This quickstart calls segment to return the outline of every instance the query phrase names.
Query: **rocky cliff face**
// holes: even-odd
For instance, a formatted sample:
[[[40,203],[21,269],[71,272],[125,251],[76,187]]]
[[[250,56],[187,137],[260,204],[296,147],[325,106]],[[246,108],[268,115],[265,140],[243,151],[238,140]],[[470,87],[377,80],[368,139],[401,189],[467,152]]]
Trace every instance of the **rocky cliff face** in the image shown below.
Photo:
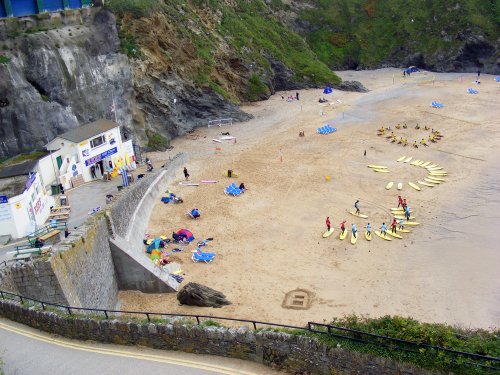
[[[48,19],[39,20],[35,19],[8,20],[0,21],[0,44],[5,62],[0,64],[0,157],[41,148],[56,135],[75,127],[100,118],[116,119],[122,126],[124,139],[133,138],[139,144],[147,144],[146,129],[162,134],[167,139],[185,133],[194,127],[206,125],[208,119],[232,117],[238,120],[244,120],[250,118],[236,107],[211,90],[203,90],[178,77],[176,73],[168,70],[148,69],[148,65],[130,61],[128,57],[120,52],[120,44],[114,15],[105,10],[83,10],[67,14],[51,14]]]

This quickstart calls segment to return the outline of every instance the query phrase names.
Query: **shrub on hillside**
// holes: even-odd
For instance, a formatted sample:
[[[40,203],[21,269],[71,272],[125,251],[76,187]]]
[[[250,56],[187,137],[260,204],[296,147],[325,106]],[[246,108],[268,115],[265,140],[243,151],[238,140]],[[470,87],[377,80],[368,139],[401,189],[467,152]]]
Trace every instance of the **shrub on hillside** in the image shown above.
[[[107,0],[104,5],[107,9],[111,10],[115,14],[121,15],[129,13],[138,18],[147,16],[160,8],[162,2],[159,0]]]

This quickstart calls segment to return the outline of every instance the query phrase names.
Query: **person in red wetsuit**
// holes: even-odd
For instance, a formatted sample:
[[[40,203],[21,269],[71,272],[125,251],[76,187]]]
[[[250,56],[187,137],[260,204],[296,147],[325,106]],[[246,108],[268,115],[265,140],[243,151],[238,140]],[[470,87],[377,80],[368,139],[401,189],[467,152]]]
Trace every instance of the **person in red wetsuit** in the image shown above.
[[[404,210],[406,210],[407,204],[406,199],[403,199],[402,206]]]
[[[396,233],[397,222],[395,218],[394,218],[391,224],[391,227],[392,233]]]
[[[398,197],[398,208],[403,205],[403,199],[400,194]]]
[[[327,216],[326,221],[327,230],[330,231],[331,225],[331,223],[329,217],[328,218]]]
[[[340,224],[341,232],[344,233],[345,229],[345,225],[346,221],[342,221]]]

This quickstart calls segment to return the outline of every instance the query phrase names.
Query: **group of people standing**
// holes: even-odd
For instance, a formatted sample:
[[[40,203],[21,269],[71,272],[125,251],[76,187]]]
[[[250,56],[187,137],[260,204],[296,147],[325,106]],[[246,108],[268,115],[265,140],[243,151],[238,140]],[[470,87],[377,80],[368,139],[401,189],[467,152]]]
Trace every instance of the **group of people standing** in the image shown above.
[[[402,206],[406,220],[410,220],[410,215],[411,211],[409,206],[406,201],[402,196],[398,196],[398,208]],[[390,226],[392,233],[396,233],[398,229],[403,231],[404,227],[404,220],[402,219],[398,220],[394,217]],[[383,236],[387,236],[387,226],[385,222],[383,222],[380,228],[380,231]],[[359,199],[354,203],[355,212],[356,216],[360,214],[360,201]],[[358,230],[356,224],[352,222],[351,229],[352,234],[356,239]],[[326,226],[328,231],[331,231],[331,222],[330,217],[326,217]],[[347,221],[343,220],[340,224],[341,233],[343,234],[346,229],[345,225]],[[367,223],[366,228],[367,235],[371,236],[372,227],[370,223]]]

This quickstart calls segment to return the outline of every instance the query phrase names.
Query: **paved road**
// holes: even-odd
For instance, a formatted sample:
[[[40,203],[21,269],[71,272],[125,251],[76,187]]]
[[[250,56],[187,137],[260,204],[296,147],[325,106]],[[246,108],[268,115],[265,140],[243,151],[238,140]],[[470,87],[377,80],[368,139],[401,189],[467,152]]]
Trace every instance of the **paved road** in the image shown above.
[[[163,374],[202,375],[213,374],[280,374],[264,366],[245,361],[235,360],[226,358],[134,347],[130,347],[72,340],[68,340],[55,335],[51,335],[5,319],[0,317],[0,357],[4,363],[3,368],[6,375],[22,375],[26,374],[75,375],[103,374],[110,375]]]

